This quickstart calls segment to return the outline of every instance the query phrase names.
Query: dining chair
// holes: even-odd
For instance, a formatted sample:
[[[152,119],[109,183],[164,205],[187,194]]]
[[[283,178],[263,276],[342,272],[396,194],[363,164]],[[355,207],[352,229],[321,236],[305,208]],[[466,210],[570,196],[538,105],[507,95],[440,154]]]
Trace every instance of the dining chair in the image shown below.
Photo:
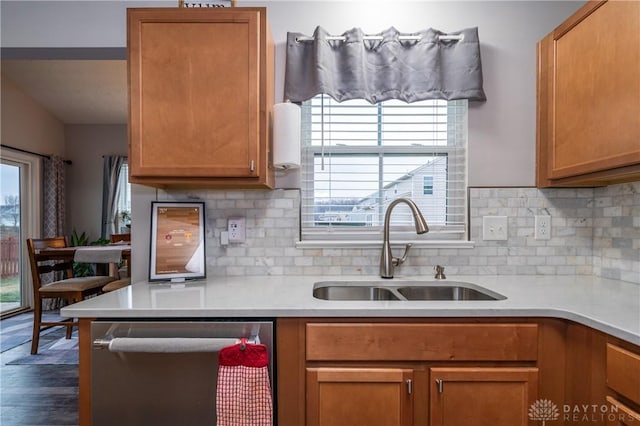
[[[124,233],[120,234],[111,234],[110,237],[110,242],[112,243],[125,242],[130,242],[131,240],[131,234],[129,233]]]
[[[66,337],[71,338],[72,327],[79,323],[71,318],[54,321],[42,321],[43,300],[48,299],[62,299],[69,304],[81,301],[89,296],[100,294],[103,286],[115,279],[113,277],[103,276],[74,277],[73,268],[74,250],[62,250],[56,251],[48,249],[63,249],[68,247],[65,237],[55,237],[42,239],[27,238],[27,246],[31,268],[34,300],[34,311],[33,334],[31,350],[31,354],[37,354],[40,332],[53,326],[67,326]],[[54,271],[54,282],[44,282],[43,276]],[[56,275],[58,271],[63,275],[63,279],[57,279]]]
[[[105,293],[117,290],[118,289],[128,286],[131,284],[131,278],[122,278],[124,279],[120,279],[113,281],[110,282],[103,287],[102,290]]]

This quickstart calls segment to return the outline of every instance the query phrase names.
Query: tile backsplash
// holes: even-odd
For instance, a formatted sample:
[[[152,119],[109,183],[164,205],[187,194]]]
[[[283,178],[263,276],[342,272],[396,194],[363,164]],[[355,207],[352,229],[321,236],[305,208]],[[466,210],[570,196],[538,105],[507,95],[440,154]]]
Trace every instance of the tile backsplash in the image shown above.
[[[593,262],[594,274],[605,277],[640,283],[640,182],[594,189],[593,224],[593,245],[594,257]]]
[[[531,274],[554,275],[590,274],[640,283],[640,182],[592,189],[469,188],[470,238],[474,243],[473,248],[413,248],[406,263],[397,270],[398,275],[431,275],[435,264],[445,265],[448,274]],[[299,235],[299,190],[279,190],[270,191],[165,191],[162,197],[171,200],[201,199],[207,202],[207,272],[209,276],[254,275],[377,275],[380,248],[295,248]],[[482,236],[482,216],[508,216],[508,239],[504,241],[483,241]],[[246,218],[246,242],[220,246],[220,233],[227,228],[227,217],[241,216]],[[547,240],[534,239],[534,215],[551,215],[551,238]]]

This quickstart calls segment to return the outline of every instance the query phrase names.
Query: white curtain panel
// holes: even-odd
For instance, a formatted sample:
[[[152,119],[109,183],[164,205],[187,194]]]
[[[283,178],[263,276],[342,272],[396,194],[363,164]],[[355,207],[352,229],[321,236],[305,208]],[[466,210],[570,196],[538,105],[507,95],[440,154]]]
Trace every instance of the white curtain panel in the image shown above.
[[[104,156],[103,179],[102,223],[101,234],[103,239],[108,239],[110,234],[117,233],[116,226],[117,212],[118,208],[117,203],[119,192],[118,183],[122,167],[128,157],[122,156]]]

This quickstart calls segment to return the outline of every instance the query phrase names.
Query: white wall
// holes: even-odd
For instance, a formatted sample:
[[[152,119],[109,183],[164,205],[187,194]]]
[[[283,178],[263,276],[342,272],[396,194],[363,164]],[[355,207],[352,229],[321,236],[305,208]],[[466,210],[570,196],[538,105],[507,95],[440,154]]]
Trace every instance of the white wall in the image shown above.
[[[1,127],[0,132],[2,144],[45,155],[58,155],[73,162],[66,168],[67,200],[67,235],[75,229],[80,233],[85,231],[92,241],[100,236],[101,226],[103,155],[127,155],[128,144],[126,124],[118,125],[65,125],[24,92],[8,77],[2,74],[1,109]]]
[[[20,89],[16,85],[10,78],[2,74],[1,87],[1,103],[0,136],[2,144],[46,155],[57,155],[65,157],[65,140],[64,125],[55,117]]]
[[[133,7],[177,6],[179,0],[165,1],[96,0],[1,0],[0,5],[0,30],[2,47],[13,47],[28,48],[32,47],[55,48],[82,47],[122,47],[126,45],[126,8]]]
[[[67,125],[65,128],[66,136],[67,158],[73,162],[72,166],[68,168],[67,193],[68,227],[70,233],[74,229],[79,233],[86,232],[91,242],[100,237],[101,231],[103,160],[104,155],[127,155],[127,125]]]

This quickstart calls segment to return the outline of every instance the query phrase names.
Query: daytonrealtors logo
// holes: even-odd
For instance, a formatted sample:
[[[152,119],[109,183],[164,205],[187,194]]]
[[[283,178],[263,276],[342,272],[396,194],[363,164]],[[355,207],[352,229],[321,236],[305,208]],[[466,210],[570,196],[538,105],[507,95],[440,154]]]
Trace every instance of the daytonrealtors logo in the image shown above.
[[[618,407],[614,405],[602,404],[564,404],[562,407],[562,419],[566,422],[596,422],[600,424],[605,421],[612,422],[619,421],[625,424],[637,424],[640,426],[640,418],[629,415],[619,411]],[[529,406],[528,418],[533,421],[541,421],[543,426],[545,426],[547,421],[554,421],[560,419],[560,409],[555,403],[547,399],[539,399]]]
[[[528,416],[530,420],[538,421],[542,421],[542,425],[544,426],[548,420],[557,420],[560,416],[560,414],[557,405],[551,401],[546,399],[541,399],[534,402],[529,409]]]

